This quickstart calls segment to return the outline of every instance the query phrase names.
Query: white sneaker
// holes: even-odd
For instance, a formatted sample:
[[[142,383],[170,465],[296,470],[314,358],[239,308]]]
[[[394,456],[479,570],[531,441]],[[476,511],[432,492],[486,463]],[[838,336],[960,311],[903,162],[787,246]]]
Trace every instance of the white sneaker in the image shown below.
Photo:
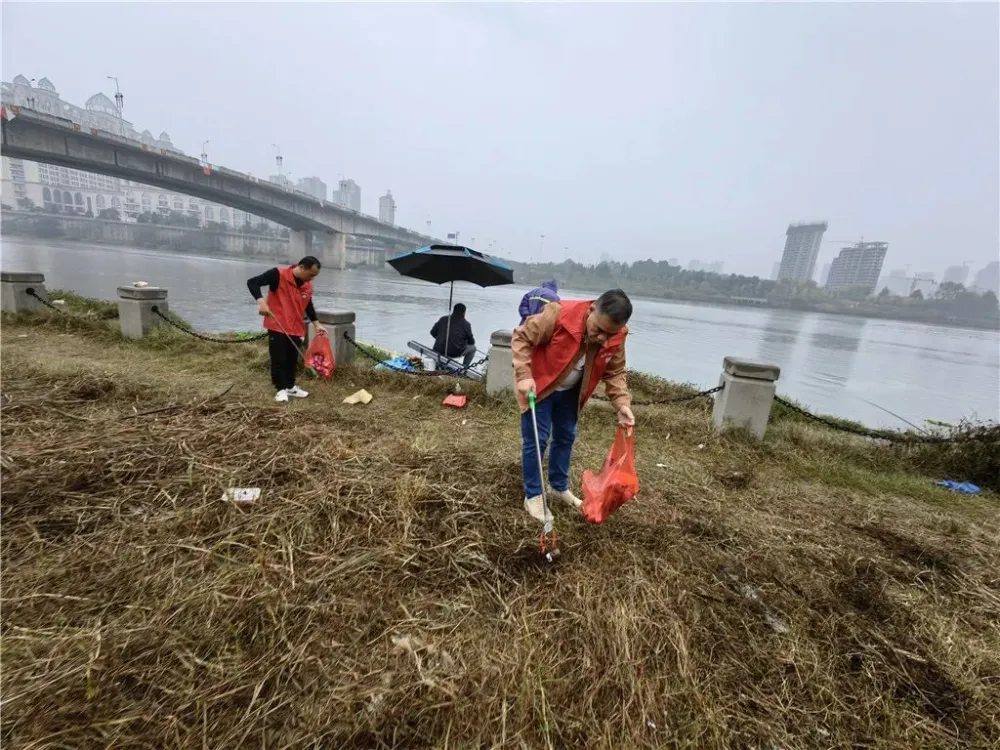
[[[551,520],[551,511],[548,518],[546,518],[546,508],[542,494],[534,497],[524,499],[524,509],[535,519],[542,523]]]
[[[302,389],[297,386],[293,386],[287,390],[287,395],[298,398],[304,398],[308,397],[309,393]]]
[[[582,507],[583,502],[569,490],[555,490],[550,488],[549,497],[560,500],[570,507],[579,511]]]
[[[274,398],[275,402],[287,402],[289,399],[289,395],[287,390],[282,389],[277,392]]]

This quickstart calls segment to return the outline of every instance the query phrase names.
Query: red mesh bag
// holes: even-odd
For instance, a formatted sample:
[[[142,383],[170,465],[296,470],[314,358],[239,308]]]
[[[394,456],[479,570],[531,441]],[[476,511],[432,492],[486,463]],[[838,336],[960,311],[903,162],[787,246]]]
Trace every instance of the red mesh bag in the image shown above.
[[[635,470],[634,451],[634,432],[619,427],[614,442],[599,474],[584,470],[583,479],[583,487],[584,499],[582,509],[583,516],[589,523],[601,524],[618,508],[637,494],[639,487],[639,481]]]
[[[335,362],[328,335],[324,331],[315,336],[306,353],[305,358],[306,367],[311,369],[326,379],[331,378],[335,367]]]

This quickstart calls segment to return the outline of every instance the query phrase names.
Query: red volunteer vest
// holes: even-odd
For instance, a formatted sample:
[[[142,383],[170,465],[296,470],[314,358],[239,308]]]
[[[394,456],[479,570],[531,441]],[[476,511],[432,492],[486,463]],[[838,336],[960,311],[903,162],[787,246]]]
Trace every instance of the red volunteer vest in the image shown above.
[[[290,336],[304,337],[306,332],[304,321],[306,308],[312,296],[313,282],[307,281],[298,287],[293,272],[295,265],[279,269],[279,282],[277,290],[268,292],[267,303],[277,321],[268,316],[264,318],[263,324],[266,329],[280,333],[284,330]]]
[[[532,353],[531,364],[532,377],[536,384],[536,391],[541,394],[547,393],[548,389],[557,385],[556,381],[578,354],[585,338],[586,319],[592,301],[560,301],[561,308],[552,337],[548,343],[536,347]],[[585,405],[601,380],[611,358],[624,343],[627,333],[627,326],[610,338],[598,352],[590,369],[589,378],[582,384],[580,406]]]

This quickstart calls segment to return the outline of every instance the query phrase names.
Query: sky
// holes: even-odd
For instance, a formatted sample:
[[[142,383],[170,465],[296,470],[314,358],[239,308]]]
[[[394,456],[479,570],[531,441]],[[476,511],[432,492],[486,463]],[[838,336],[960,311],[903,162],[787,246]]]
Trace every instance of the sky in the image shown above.
[[[1000,254],[1000,65],[997,3],[735,3],[731,4],[409,3],[2,3],[2,76],[49,77],[65,100],[80,104],[98,90],[114,96],[113,74],[120,81],[126,118],[140,130],[167,131],[180,149],[196,156],[207,139],[210,162],[263,176],[275,173],[275,143],[293,180],[317,174],[333,188],[341,177],[353,178],[362,188],[362,211],[377,214],[377,198],[390,188],[397,203],[396,223],[439,236],[458,231],[462,242],[517,260],[677,259],[725,262],[725,271],[770,276],[790,222],[824,219],[830,222],[816,272],[849,240],[888,241],[886,267],[940,273],[947,265],[969,261],[974,271]]]

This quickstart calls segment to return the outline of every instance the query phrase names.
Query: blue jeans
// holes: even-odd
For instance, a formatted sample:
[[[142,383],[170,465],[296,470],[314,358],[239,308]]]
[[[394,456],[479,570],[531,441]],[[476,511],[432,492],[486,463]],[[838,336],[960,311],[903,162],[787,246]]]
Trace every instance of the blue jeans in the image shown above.
[[[549,484],[553,490],[562,491],[569,489],[569,474],[572,451],[576,436],[580,389],[579,385],[567,391],[556,391],[535,405],[539,442],[543,457],[551,435],[551,448],[549,464]],[[521,418],[522,446],[522,469],[525,498],[531,498],[543,494],[543,479],[539,473],[531,411],[526,411]]]

